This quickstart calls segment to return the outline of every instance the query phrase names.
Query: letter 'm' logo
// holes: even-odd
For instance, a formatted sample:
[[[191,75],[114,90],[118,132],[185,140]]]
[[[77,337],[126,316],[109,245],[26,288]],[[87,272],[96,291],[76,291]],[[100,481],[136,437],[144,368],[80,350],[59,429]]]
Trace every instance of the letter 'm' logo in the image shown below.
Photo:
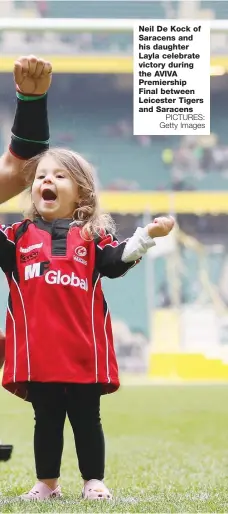
[[[48,261],[42,261],[44,262],[35,263],[28,265],[25,268],[25,280],[27,280],[44,275],[49,268],[50,262]]]

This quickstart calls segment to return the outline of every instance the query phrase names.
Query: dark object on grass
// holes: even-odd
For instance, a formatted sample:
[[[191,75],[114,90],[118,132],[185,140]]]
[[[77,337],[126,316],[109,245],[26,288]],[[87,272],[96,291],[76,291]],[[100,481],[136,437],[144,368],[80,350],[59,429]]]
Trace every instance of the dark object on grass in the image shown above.
[[[12,452],[13,448],[13,446],[11,445],[6,445],[0,444],[0,461],[8,461],[11,457]]]
[[[5,336],[1,330],[0,328],[0,369],[2,368],[5,358]]]

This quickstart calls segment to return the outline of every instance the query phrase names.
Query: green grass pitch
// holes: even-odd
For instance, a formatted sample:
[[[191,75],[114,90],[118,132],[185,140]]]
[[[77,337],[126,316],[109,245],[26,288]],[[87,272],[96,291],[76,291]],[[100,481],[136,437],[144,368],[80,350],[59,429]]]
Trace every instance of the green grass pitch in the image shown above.
[[[33,413],[30,405],[0,389],[0,439],[6,443],[15,444],[12,459],[7,463],[0,463],[0,512],[146,512],[150,513],[187,512],[228,512],[228,386],[141,386],[137,387],[122,387],[119,392],[102,399],[102,415],[107,445],[106,484],[113,490],[114,500],[110,502],[91,502],[80,500],[81,481],[78,471],[73,439],[70,427],[67,421],[65,432],[65,445],[63,457],[61,483],[64,495],[62,500],[49,501],[41,503],[25,503],[18,501],[17,496],[32,487],[35,481],[33,455]]]

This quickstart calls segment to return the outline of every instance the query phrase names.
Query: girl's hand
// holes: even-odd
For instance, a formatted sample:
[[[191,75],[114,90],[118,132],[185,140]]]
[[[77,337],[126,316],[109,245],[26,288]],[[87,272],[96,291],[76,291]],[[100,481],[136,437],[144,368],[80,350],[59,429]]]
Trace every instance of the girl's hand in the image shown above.
[[[148,233],[151,238],[167,236],[173,228],[175,223],[175,221],[173,217],[169,216],[170,217],[159,217],[154,219],[153,223],[147,225]]]

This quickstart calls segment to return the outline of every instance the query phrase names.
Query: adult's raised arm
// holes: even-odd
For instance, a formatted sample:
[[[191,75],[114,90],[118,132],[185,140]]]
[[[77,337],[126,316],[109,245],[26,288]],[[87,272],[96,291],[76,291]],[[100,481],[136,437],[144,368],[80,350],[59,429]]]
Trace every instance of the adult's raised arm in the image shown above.
[[[52,68],[50,63],[42,59],[39,59],[31,55],[29,56],[21,57],[15,62],[13,71],[17,98],[17,105],[12,130],[11,143],[8,150],[0,158],[0,204],[8,200],[23,191],[25,187],[22,170],[26,160],[42,152],[49,147],[49,130],[47,108],[47,92],[50,86],[52,78]]]
[[[25,161],[17,158],[10,153],[9,150],[0,157],[0,203],[6,202],[6,201],[15,196],[24,190],[25,186],[24,182],[22,178],[22,172],[23,166]]]

